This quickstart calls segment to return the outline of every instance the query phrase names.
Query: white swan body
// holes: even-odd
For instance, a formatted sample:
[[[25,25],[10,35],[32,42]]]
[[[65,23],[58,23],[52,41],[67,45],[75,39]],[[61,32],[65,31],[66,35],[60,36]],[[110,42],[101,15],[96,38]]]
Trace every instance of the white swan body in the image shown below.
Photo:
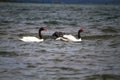
[[[36,37],[28,36],[26,36],[20,39],[21,40],[25,42],[40,42],[44,41],[44,39],[40,39]]]
[[[62,32],[57,32],[53,33],[53,35],[52,36],[56,38],[56,40],[71,41],[74,42],[81,42],[82,41],[80,33],[85,31],[83,29],[79,29],[81,30],[78,30],[78,36],[77,34],[78,38],[77,38],[70,34],[66,34]]]
[[[39,38],[32,36],[26,36],[20,39],[21,41],[28,42],[41,42],[45,40],[42,38],[41,31],[47,30],[47,28],[43,27],[42,26],[39,30]]]
[[[59,40],[68,41],[77,42],[81,42],[82,41],[81,38],[78,39],[73,36],[74,35],[68,34],[70,35],[63,35],[63,37],[59,37],[55,40]]]

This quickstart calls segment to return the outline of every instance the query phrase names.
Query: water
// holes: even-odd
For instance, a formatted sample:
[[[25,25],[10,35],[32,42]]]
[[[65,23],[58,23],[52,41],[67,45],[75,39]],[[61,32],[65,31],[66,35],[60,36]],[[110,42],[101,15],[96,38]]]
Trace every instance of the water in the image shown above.
[[[0,3],[0,80],[119,80],[120,78],[120,21],[120,5],[84,5],[78,4],[80,5],[70,4],[46,4],[26,3]],[[85,32],[81,34],[83,41],[78,43],[70,42],[56,41],[50,38],[53,32],[57,31],[61,31],[75,35],[80,28],[84,28]],[[46,26],[49,30],[42,32],[45,41],[40,43],[29,43],[23,42],[18,39],[24,36],[38,36],[38,28]]]

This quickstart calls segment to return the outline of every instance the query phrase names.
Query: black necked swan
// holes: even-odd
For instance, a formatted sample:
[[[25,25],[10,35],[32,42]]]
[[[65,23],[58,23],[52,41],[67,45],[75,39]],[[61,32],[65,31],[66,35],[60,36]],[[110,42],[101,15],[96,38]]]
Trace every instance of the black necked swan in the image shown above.
[[[83,30],[85,29],[80,29],[78,32],[78,36],[77,34],[78,38],[77,38],[70,34],[66,34],[62,32],[57,32],[53,33],[53,36],[52,34],[53,38],[55,38],[57,40],[69,41],[78,42],[82,41],[80,33],[85,31]]]
[[[41,42],[45,40],[42,38],[42,34],[41,33],[42,31],[46,31],[48,29],[46,27],[43,27],[39,28],[39,38],[32,36],[26,36],[20,39],[21,40],[25,42]]]

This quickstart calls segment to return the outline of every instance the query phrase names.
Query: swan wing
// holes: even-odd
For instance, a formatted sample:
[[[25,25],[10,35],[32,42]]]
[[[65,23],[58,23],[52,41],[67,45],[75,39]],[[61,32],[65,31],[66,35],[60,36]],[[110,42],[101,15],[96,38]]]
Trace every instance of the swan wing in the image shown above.
[[[69,34],[71,35],[64,35],[63,37],[71,41],[77,40],[76,39],[73,35]]]
[[[41,42],[45,40],[41,39],[38,39],[40,38],[29,36],[27,36],[20,39],[21,40],[25,42]]]
[[[58,37],[56,40],[68,41],[70,41],[66,38],[62,37]]]
[[[68,35],[64,35],[63,37],[67,39],[69,41],[77,42],[82,41],[80,37],[80,39],[78,39],[72,35],[70,34]]]

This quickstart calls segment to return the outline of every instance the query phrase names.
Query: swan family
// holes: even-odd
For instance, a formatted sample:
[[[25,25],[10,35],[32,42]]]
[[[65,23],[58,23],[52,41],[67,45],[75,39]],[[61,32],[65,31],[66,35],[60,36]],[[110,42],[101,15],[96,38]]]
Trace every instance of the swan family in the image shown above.
[[[77,38],[71,34],[67,34],[63,32],[55,32],[52,34],[52,38],[56,40],[59,40],[69,42],[69,41],[74,42],[81,42],[82,41],[81,36],[81,32],[84,32],[84,29],[80,29],[80,31],[79,29],[77,35],[78,37]],[[40,42],[44,41],[43,37],[41,33],[42,31],[46,31],[48,29],[45,27],[41,27],[41,29],[40,27],[38,32],[39,34],[39,38],[32,36],[24,36],[21,38],[20,39],[21,41],[28,42]]]

